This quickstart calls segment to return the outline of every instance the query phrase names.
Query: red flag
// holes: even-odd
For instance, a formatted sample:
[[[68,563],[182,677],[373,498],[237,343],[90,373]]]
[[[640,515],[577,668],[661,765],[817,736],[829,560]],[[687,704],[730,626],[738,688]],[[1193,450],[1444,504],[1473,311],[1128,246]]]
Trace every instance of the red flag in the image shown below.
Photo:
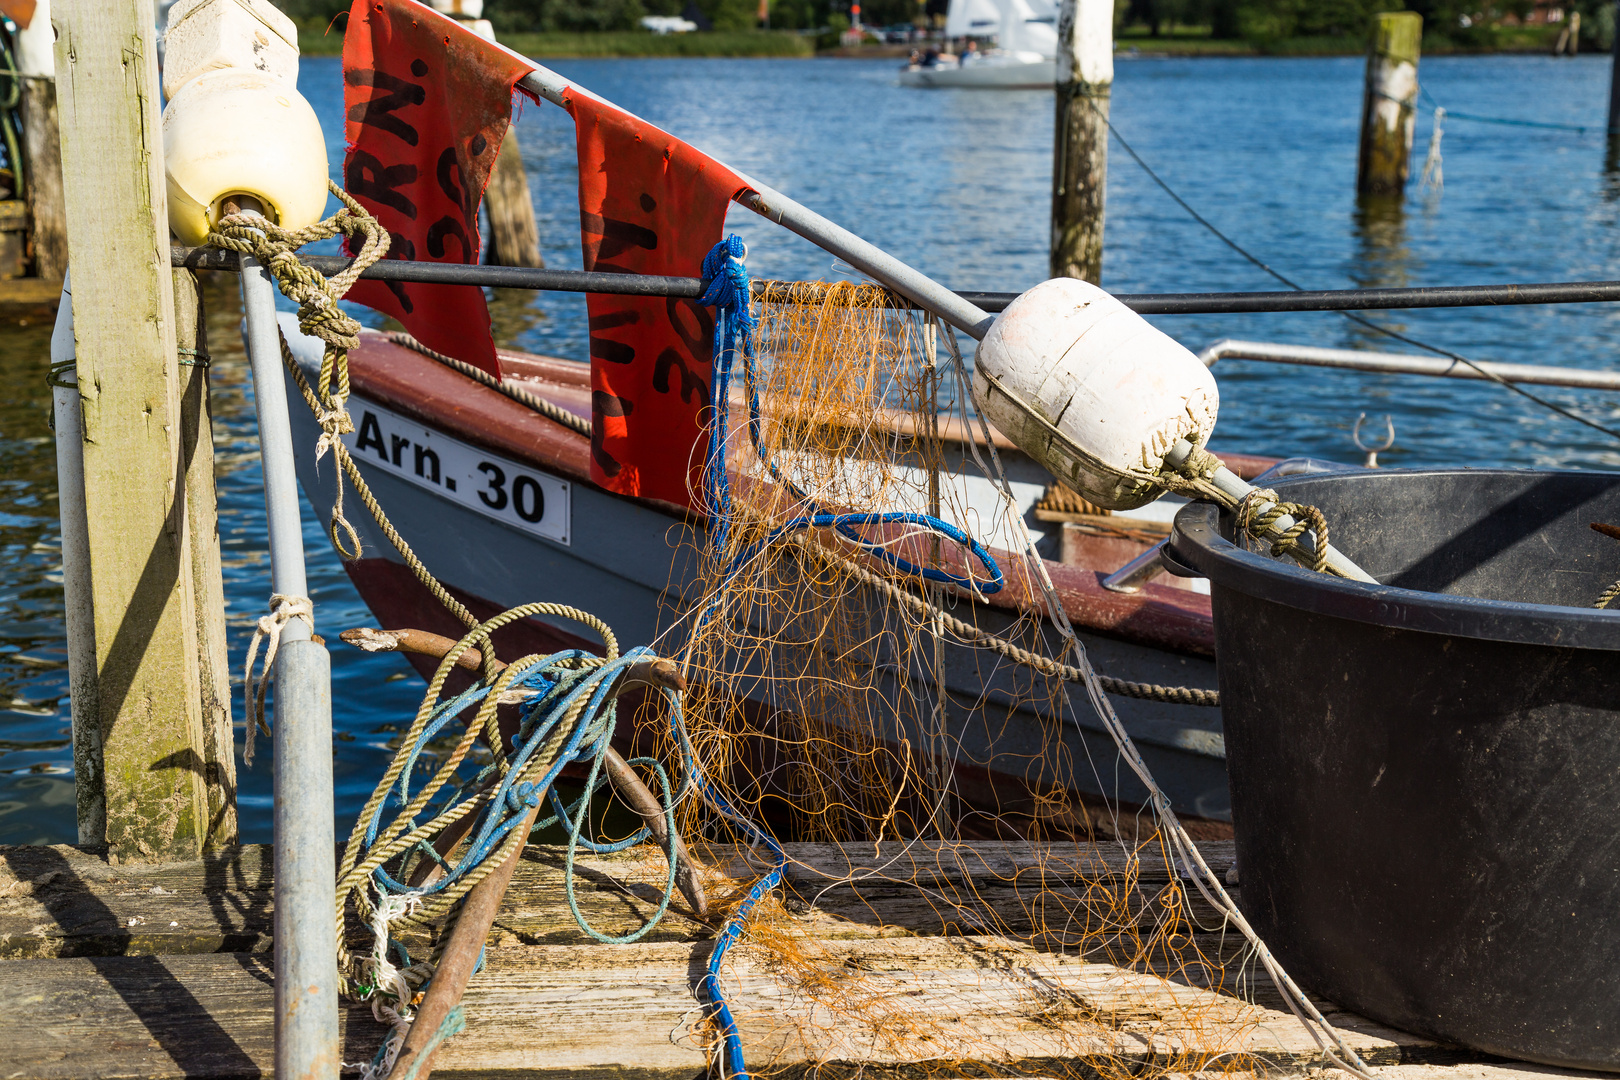
[[[608,490],[691,506],[691,492],[699,489],[707,444],[706,422],[711,380],[714,313],[687,299],[588,295],[592,373],[592,480]],[[697,277],[705,254],[720,240],[728,203],[747,186],[735,173],[663,131],[597,99],[570,90],[563,99],[576,124],[584,270]]]
[[[345,34],[344,55],[347,156],[344,169],[344,188],[378,218],[394,239],[388,258],[478,264],[480,257],[478,207],[510,120],[513,85],[532,69],[517,57],[486,42],[461,25],[412,0],[354,0]],[[359,281],[347,296],[397,319],[427,346],[499,374],[486,303],[481,287]]]

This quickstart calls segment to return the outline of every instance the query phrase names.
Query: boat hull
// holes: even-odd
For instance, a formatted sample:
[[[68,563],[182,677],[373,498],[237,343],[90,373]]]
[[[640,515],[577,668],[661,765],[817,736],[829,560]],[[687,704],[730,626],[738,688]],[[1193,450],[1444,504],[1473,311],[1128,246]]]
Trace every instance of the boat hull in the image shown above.
[[[430,379],[445,370],[401,348],[386,358],[394,393],[379,392],[374,370],[358,355],[350,366],[355,388],[349,410],[363,429],[368,412],[378,417],[382,444],[354,452],[356,464],[392,523],[428,569],[479,616],[538,600],[578,607],[604,618],[624,647],[655,642],[667,656],[682,645],[680,618],[701,595],[701,525],[672,508],[610,494],[579,478],[580,458],[505,453],[466,442],[472,410],[455,428],[404,418],[415,430],[400,427],[399,387],[420,384],[435,399]],[[1082,692],[1071,687],[1068,707],[1030,703],[1028,671],[987,651],[951,644],[945,650],[945,678],[953,705],[947,732],[957,787],[970,806],[1027,820],[1054,788],[1140,805],[1149,795],[1124,766]],[[1158,782],[1185,814],[1224,822],[1229,814],[1219,710],[1117,698],[1114,703]],[[1213,688],[1214,660],[1196,633],[1167,630],[1179,615],[1196,632],[1196,619],[1183,609],[1205,599],[1184,594],[1183,608],[1139,609],[1124,621],[1157,641],[1129,640],[1134,632],[1104,633],[1089,627],[1080,604],[1065,603],[1095,666],[1116,677],[1134,681]],[[417,474],[406,439],[439,447],[441,464],[453,459],[449,444],[461,440],[502,470],[509,492],[520,474],[567,488],[566,506],[547,509],[567,516],[563,541],[538,534],[528,523],[499,519],[457,487],[454,491]],[[346,514],[361,536],[364,557],[346,564],[359,593],[383,623],[460,636],[459,624],[408,571],[396,550],[350,492]],[[306,409],[297,408],[293,417],[300,480],[317,514],[327,517],[337,493],[333,459],[313,460],[318,428]],[[501,647],[512,655],[602,644],[586,629],[564,619],[537,619],[512,627]],[[888,693],[931,691],[933,673],[893,670],[880,674]],[[994,633],[1012,629],[1023,613],[969,603],[971,620]],[[900,727],[876,734],[886,742],[925,745],[926,734]],[[1067,759],[1071,775],[1054,782],[1054,758]],[[420,380],[399,368],[415,361],[428,365]],[[484,388],[459,380],[468,395]],[[1185,640],[1180,648],[1168,644],[1179,632]]]
[[[1056,74],[1055,61],[1050,59],[1023,62],[1015,61],[1003,63],[988,59],[963,65],[906,68],[900,72],[899,81],[902,86],[920,88],[1016,89],[1052,89]]]

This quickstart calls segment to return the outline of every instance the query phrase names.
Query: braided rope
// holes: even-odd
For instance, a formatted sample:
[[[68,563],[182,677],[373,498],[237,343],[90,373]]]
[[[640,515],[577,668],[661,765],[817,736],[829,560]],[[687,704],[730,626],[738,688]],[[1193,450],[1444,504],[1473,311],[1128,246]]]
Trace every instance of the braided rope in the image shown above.
[[[1048,676],[1079,684],[1086,683],[1086,675],[1081,669],[1064,664],[1023,647],[1005,638],[961,620],[933,603],[870,571],[844,556],[838,555],[844,569],[859,580],[920,616],[936,619],[959,638],[985,647],[1015,662],[1032,668]],[[1127,681],[1099,674],[1097,678],[1105,691],[1126,697],[1195,706],[1220,707],[1220,692],[1190,687],[1177,687]]]
[[[1289,556],[1318,573],[1339,574],[1328,562],[1328,525],[1324,514],[1318,508],[1305,504],[1280,501],[1276,492],[1264,489],[1253,489],[1240,500],[1229,495],[1214,483],[1215,472],[1223,466],[1218,457],[1197,446],[1179,470],[1163,470],[1154,481],[1167,490],[1193,499],[1213,502],[1227,510],[1236,512],[1239,530],[1257,541],[1271,543],[1271,555],[1278,557]],[[1293,516],[1296,522],[1280,535],[1270,535],[1270,529],[1284,516]],[[1314,532],[1315,551],[1307,551],[1298,541],[1307,531]],[[1274,504],[1262,511],[1255,504],[1266,501]]]
[[[391,332],[386,335],[390,341],[419,353],[495,390],[559,424],[587,437],[592,436],[592,422],[535,395],[510,382],[496,378],[484,369],[435,351],[407,333]]]

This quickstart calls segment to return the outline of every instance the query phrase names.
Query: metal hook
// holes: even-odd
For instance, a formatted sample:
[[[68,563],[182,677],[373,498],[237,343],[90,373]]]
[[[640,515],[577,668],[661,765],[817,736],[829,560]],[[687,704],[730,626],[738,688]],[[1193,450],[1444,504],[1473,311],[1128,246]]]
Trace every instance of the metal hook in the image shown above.
[[[1387,436],[1381,445],[1371,448],[1362,442],[1361,435],[1362,427],[1368,416],[1362,411],[1353,425],[1352,438],[1356,446],[1365,453],[1364,468],[1378,468],[1377,453],[1392,448],[1395,438],[1395,428],[1391,414],[1387,414],[1382,418],[1387,428]]]

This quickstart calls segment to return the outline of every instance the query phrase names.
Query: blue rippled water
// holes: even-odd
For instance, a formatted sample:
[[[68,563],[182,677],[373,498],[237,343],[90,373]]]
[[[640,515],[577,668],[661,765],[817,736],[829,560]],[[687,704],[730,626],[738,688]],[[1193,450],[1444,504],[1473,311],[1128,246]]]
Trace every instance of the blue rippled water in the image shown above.
[[[1610,67],[1606,58],[1474,57],[1424,60],[1424,84],[1439,103],[1461,112],[1593,126],[1589,133],[1448,121],[1444,145],[1446,188],[1439,199],[1409,195],[1403,211],[1359,209],[1353,196],[1361,59],[1122,59],[1118,65],[1112,118],[1162,176],[1223,230],[1308,288],[1620,278],[1620,174],[1606,168],[1602,121]],[[820,211],[955,288],[1016,292],[1042,279],[1046,262],[1052,95],[1040,92],[914,91],[895,86],[893,63],[839,60],[608,60],[555,62],[557,70]],[[49,328],[35,325],[0,332],[0,364],[12,392],[0,401],[0,843],[72,841],[75,836],[53,448],[46,423]],[[1612,468],[1620,464],[1620,445],[1491,385],[1222,362],[1217,371],[1223,401],[1217,447],[1356,460],[1349,429],[1359,411],[1393,414],[1399,439],[1382,459],[1388,466],[1454,464]],[[205,282],[211,325],[220,512],[233,663],[238,664],[268,591],[260,474],[233,278]],[[1104,285],[1125,292],[1270,289],[1277,285],[1186,216],[1116,148],[1111,152]],[[1477,358],[1611,369],[1620,308],[1577,305],[1383,313],[1387,325]],[[339,828],[346,831],[417,703],[421,684],[399,659],[337,647],[333,652]],[[526,104],[518,123],[549,266],[579,266],[572,130],[560,109]],[[1408,352],[1335,314],[1160,317],[1160,327],[1194,349],[1226,336]],[[501,343],[574,359],[585,355],[583,298],[502,293],[491,300]],[[828,256],[735,207],[731,225],[749,241],[751,271],[764,277],[835,277]],[[309,523],[310,586],[325,633],[371,622],[320,530]],[[334,168],[341,159],[341,81],[336,59],[306,59],[300,83],[327,126]],[[266,759],[239,777],[243,839],[269,840],[269,768]],[[1546,396],[1610,424],[1620,421],[1620,395],[1547,389]],[[1415,154],[1420,164],[1430,125],[1424,117]]]

